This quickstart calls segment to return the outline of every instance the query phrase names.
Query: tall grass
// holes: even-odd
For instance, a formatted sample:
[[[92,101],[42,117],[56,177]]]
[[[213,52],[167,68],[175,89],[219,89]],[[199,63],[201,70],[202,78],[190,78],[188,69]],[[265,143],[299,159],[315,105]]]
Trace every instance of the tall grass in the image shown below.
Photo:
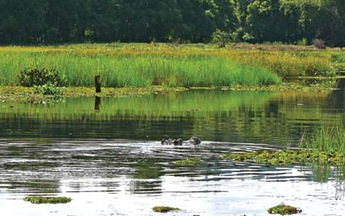
[[[313,134],[309,137],[307,137],[305,141],[302,143],[304,147],[330,153],[331,152],[338,152],[345,153],[345,128],[341,126],[337,126],[335,127],[331,127],[329,128],[323,127],[319,129]]]
[[[259,65],[268,68],[273,71],[283,79],[292,77],[305,76],[324,76],[328,77],[335,76],[335,71],[333,67],[333,64],[330,60],[330,54],[313,51],[283,51],[251,50],[253,51],[246,50],[241,51],[237,51],[237,55],[234,53],[230,53],[233,59],[236,59],[244,63],[252,65]]]
[[[88,86],[93,85],[93,75],[101,75],[103,85],[111,87],[160,85],[171,86],[204,86],[259,85],[278,84],[283,78],[299,76],[335,76],[331,54],[335,52],[322,51],[278,50],[242,49],[219,49],[206,45],[192,45],[174,46],[166,44],[129,44],[114,43],[110,44],[84,44],[38,47],[0,47],[0,85],[16,85],[18,81],[17,77],[21,70],[33,68],[50,68],[54,67],[67,77],[69,86]]]
[[[184,55],[164,54],[160,55],[147,53],[139,54],[135,52],[122,54],[114,53],[102,53],[102,51],[86,52],[71,52],[67,49],[61,49],[50,51],[8,52],[0,50],[0,65],[2,69],[0,73],[1,80],[0,81],[1,85],[15,85],[20,71],[31,68],[55,68],[66,76],[69,86],[89,86],[93,85],[94,75],[101,75],[103,85],[110,87],[121,87],[130,86],[139,87],[153,85],[163,85],[172,87],[177,86],[216,86],[247,85],[251,86],[256,85],[265,85],[276,84],[280,82],[279,77],[267,69],[261,66],[249,66],[230,59],[225,56],[192,54],[188,55]]]

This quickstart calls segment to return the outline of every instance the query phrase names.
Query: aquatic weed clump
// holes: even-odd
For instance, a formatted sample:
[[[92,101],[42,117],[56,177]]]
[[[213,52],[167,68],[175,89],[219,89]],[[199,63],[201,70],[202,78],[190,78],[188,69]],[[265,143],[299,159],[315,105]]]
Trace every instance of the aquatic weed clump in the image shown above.
[[[256,151],[241,153],[228,153],[222,154],[222,158],[237,161],[256,162],[254,163],[266,164],[274,166],[299,165],[308,164],[333,165],[338,166],[345,164],[345,157],[344,153],[332,151],[333,152],[326,152],[317,150],[305,149],[298,149],[294,150],[287,149],[279,151]]]
[[[289,205],[281,204],[276,206],[275,206],[268,209],[268,213],[272,214],[289,215],[301,213],[303,211],[300,209]]]
[[[29,196],[24,198],[24,201],[30,202],[34,204],[60,204],[67,203],[71,202],[72,199],[68,197],[51,197],[33,196]]]
[[[192,166],[197,164],[201,162],[201,158],[197,157],[190,157],[192,158],[188,158],[181,160],[174,161],[174,164],[178,166]]]
[[[159,213],[165,213],[173,211],[178,211],[181,209],[167,206],[156,206],[152,208],[153,211]]]

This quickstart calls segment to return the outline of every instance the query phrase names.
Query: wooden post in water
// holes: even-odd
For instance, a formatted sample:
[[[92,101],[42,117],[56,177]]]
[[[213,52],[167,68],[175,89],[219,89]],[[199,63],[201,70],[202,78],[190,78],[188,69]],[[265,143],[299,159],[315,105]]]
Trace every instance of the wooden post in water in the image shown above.
[[[96,75],[95,78],[95,83],[96,93],[100,93],[101,91],[101,86],[100,75]]]

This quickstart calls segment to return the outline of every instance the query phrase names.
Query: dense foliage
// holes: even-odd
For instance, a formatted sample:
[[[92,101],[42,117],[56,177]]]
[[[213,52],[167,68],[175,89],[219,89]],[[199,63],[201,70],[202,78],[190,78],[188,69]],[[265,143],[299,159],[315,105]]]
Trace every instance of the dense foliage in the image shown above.
[[[36,43],[41,44],[75,42],[111,42],[115,41],[128,42],[150,42],[154,41],[169,42],[207,42],[211,40],[212,33],[219,29],[230,35],[233,41],[242,41],[255,43],[262,42],[310,43],[315,39],[321,39],[331,46],[343,46],[345,42],[345,5],[343,0],[0,0],[0,44],[21,44]]]

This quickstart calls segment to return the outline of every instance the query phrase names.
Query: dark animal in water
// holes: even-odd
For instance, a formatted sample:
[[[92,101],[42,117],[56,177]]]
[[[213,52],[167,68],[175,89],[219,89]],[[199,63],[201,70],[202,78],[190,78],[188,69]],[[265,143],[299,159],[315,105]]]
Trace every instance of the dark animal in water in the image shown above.
[[[161,141],[161,144],[164,145],[182,145],[184,141],[181,139],[180,138],[176,139],[167,138],[163,138]],[[197,145],[201,143],[201,141],[199,137],[193,136],[188,140],[185,142],[188,142],[192,144]]]
[[[201,143],[201,139],[200,138],[196,136],[192,136],[188,141],[192,144],[197,145]]]
[[[164,138],[161,140],[161,144],[164,145],[181,145],[183,144],[183,140],[179,138],[177,139],[173,139],[169,138],[169,139]]]

